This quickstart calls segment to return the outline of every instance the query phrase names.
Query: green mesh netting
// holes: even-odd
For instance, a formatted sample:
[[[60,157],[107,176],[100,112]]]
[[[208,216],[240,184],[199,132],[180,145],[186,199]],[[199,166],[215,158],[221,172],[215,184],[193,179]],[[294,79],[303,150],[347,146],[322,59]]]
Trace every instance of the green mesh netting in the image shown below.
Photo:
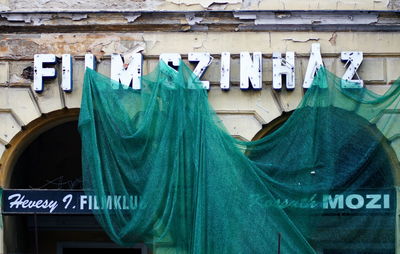
[[[100,224],[113,240],[120,245],[130,246],[138,242],[149,243],[155,253],[322,253],[394,253],[396,232],[396,177],[399,165],[396,152],[400,152],[399,85],[395,83],[385,95],[380,96],[366,89],[341,89],[349,84],[323,69],[318,72],[312,87],[308,90],[299,106],[279,129],[255,142],[238,141],[230,136],[210,106],[205,91],[191,70],[181,62],[178,72],[161,62],[153,72],[143,77],[141,90],[126,89],[108,78],[88,69],[85,76],[79,125],[83,146],[83,175],[85,192],[97,196],[100,209],[94,211]],[[127,196],[126,205],[114,207],[110,196]]]

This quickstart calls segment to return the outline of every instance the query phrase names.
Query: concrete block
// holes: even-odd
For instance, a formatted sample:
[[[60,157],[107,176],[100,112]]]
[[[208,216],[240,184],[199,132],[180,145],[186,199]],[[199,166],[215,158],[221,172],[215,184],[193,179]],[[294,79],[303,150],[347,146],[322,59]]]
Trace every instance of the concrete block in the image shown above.
[[[295,60],[296,68],[296,75],[295,79],[296,85],[296,89],[302,89],[303,84],[308,65],[309,59],[309,57],[302,57]],[[322,59],[324,66],[327,70],[331,72],[335,72],[335,68],[336,58],[326,57],[325,58],[322,54]]]
[[[360,78],[366,82],[381,81],[385,81],[384,64],[384,58],[364,58],[364,59],[358,71]]]
[[[3,85],[7,85],[9,81],[9,63],[7,62],[0,62],[0,86]]]
[[[240,82],[240,59],[238,58],[231,58],[230,78],[231,82],[236,83],[238,86]]]
[[[63,91],[65,100],[65,106],[68,108],[80,108],[82,92],[84,73],[85,73],[84,62],[85,61],[77,61],[73,60],[73,91],[69,93]]]
[[[379,95],[384,95],[390,88],[390,86],[388,85],[367,85],[366,88]]]
[[[33,68],[33,64],[31,61],[11,61],[13,62],[9,62],[9,80],[10,86],[16,85],[20,86],[25,84],[28,88],[29,87],[33,81],[29,79],[27,78],[29,77],[24,78],[22,74],[24,73],[24,68],[25,70],[29,66]],[[28,75],[29,71],[26,71],[25,74]],[[33,76],[33,69],[32,70],[32,78]]]
[[[1,113],[0,111],[0,138],[8,143],[9,143],[14,136],[21,130],[21,126],[19,125],[17,121],[11,113],[11,112],[2,111]]]
[[[33,120],[41,116],[41,112],[37,106],[34,95],[29,88],[13,88],[5,87],[0,89],[0,109],[11,109],[15,113],[19,120],[21,120],[22,124],[26,125]]]
[[[1,158],[5,150],[5,145],[1,144],[0,145],[0,158]]]
[[[208,67],[201,80],[209,81],[213,83],[217,83],[219,86],[220,78],[220,59],[214,58],[209,67]],[[196,65],[188,65],[192,68],[192,71],[195,66]]]
[[[47,113],[58,110],[64,108],[64,104],[61,96],[64,96],[60,93],[63,93],[60,87],[59,82],[59,77],[61,80],[61,76],[60,76],[55,79],[47,80],[46,80],[44,84],[44,89],[42,93],[34,93],[35,95],[35,99],[39,105],[42,113]]]
[[[400,125],[398,124],[400,120],[400,115],[398,111],[394,112],[389,112],[384,114],[377,120],[376,125],[383,133],[389,140],[399,140],[398,136],[396,139],[397,134],[400,132]]]
[[[261,123],[259,121],[253,113],[249,112],[250,113],[218,113],[218,115],[224,125],[228,131],[230,135],[242,140],[249,141],[253,138],[262,127]]]
[[[279,92],[275,92],[279,99],[280,106],[283,111],[288,112],[296,109],[300,103],[303,97],[304,92],[303,88],[299,85],[293,91],[289,91],[285,89],[283,89]]]
[[[263,58],[262,67],[262,78],[263,82],[272,82],[272,58]]]
[[[396,80],[399,80],[400,83],[400,58],[389,58],[385,61],[387,61],[386,65],[387,67],[387,74],[386,72],[387,78],[387,82],[392,82]]]
[[[234,87],[227,91],[222,91],[219,87],[215,87],[210,90],[209,95],[209,100],[211,104],[215,111],[219,112],[236,113],[250,112],[254,112],[261,125],[269,122],[277,117],[281,115],[281,110],[278,103],[274,97],[272,91],[271,86],[264,86],[262,90],[255,91],[253,90],[241,91],[238,87]]]
[[[99,63],[98,63],[97,67],[97,71],[102,74],[108,77],[110,77],[111,71],[111,62],[108,58],[107,60],[104,60]]]

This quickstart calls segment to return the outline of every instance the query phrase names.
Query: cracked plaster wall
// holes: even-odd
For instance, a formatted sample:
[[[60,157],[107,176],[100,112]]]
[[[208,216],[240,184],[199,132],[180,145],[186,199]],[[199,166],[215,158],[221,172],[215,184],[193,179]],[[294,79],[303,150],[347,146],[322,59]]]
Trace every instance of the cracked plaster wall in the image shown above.
[[[81,11],[88,10],[92,11],[105,10],[135,11],[152,10],[173,10],[177,11],[210,9],[211,10],[263,10],[336,10],[382,10],[399,9],[400,5],[399,0],[351,0],[347,1],[339,0],[307,0],[303,1],[293,0],[122,0],[118,1],[112,0],[106,0],[102,1],[94,0],[88,0],[84,1],[78,0],[0,0],[0,10],[5,11],[55,11],[59,10],[64,11],[70,10]]]
[[[284,111],[293,110],[301,100],[302,94],[301,84],[307,65],[311,43],[320,42],[324,61],[328,69],[340,76],[344,73],[344,65],[339,58],[340,51],[356,50],[365,52],[365,58],[359,74],[370,87],[381,91],[385,82],[391,82],[400,75],[400,52],[398,46],[400,42],[400,33],[372,32],[234,32],[201,32],[185,33],[173,32],[159,33],[155,32],[123,33],[109,32],[111,33],[83,33],[73,34],[69,33],[49,34],[2,34],[0,40],[0,97],[8,98],[13,95],[16,100],[0,100],[0,109],[13,109],[25,125],[42,114],[63,108],[79,108],[83,73],[83,55],[88,52],[95,54],[99,60],[98,71],[106,75],[110,75],[110,53],[122,53],[127,60],[132,53],[141,52],[145,55],[144,73],[148,73],[158,63],[158,54],[177,52],[186,55],[190,52],[210,52],[215,58],[203,78],[210,81],[212,85],[209,95],[210,101],[220,115],[231,134],[242,139],[251,139],[262,126],[280,115]],[[59,78],[46,82],[44,91],[41,95],[29,91],[32,81],[26,78],[23,74],[27,67],[32,66],[33,55],[37,53],[52,53],[58,56],[69,52],[74,58],[74,92],[65,94],[58,88]],[[271,90],[272,72],[271,54],[275,51],[283,52],[296,51],[296,91],[277,93]],[[238,88],[240,68],[238,55],[241,51],[258,52],[264,53],[263,66],[263,79],[265,87],[261,92],[243,92]],[[236,55],[231,58],[231,90],[223,93],[218,86],[220,72],[219,55],[224,50]],[[28,105],[17,105],[12,103],[23,97]],[[11,122],[12,118],[8,115],[7,121]]]
[[[400,39],[400,33],[372,32],[362,32],[358,33],[352,32],[238,32],[234,33],[228,32],[204,32],[182,33],[177,32],[163,33],[154,32],[132,33],[110,33],[83,33],[73,34],[69,33],[57,34],[0,34],[0,57],[15,58],[32,58],[35,53],[53,53],[59,55],[67,53],[74,55],[83,55],[88,52],[93,53],[100,59],[104,56],[114,53],[129,54],[135,52],[142,52],[146,55],[157,55],[168,52],[176,52],[184,54],[191,52],[209,52],[213,54],[219,54],[227,50],[233,54],[243,51],[260,51],[267,55],[275,51],[283,52],[292,50],[299,54],[309,54],[311,42],[320,42],[323,54],[338,53],[345,50],[356,50],[368,53],[391,53],[399,51],[398,46]]]

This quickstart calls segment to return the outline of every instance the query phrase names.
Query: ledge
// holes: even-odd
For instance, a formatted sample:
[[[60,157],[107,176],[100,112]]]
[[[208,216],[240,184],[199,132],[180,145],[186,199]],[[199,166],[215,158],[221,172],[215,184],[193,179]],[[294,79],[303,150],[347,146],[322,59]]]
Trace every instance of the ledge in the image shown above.
[[[400,11],[267,11],[186,11],[176,12],[162,11],[150,12],[146,11],[138,12],[108,11],[87,12],[0,12],[0,32],[5,33],[40,33],[85,32],[104,32],[111,31],[128,32],[149,31],[172,32],[186,32],[229,31],[233,32],[240,31],[386,31],[391,32],[400,30]]]

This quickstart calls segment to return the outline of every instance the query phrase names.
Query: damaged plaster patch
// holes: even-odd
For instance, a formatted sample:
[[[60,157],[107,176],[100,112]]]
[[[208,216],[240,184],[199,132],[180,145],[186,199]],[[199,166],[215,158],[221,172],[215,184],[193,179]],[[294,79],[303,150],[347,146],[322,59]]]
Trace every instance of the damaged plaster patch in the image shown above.
[[[253,6],[255,6],[259,7],[260,3],[263,0],[243,0],[243,2],[242,6],[245,8]]]
[[[187,23],[190,25],[195,25],[200,23],[203,19],[204,18],[197,17],[196,18],[194,13],[189,13],[191,14],[187,14],[185,15]]]
[[[338,33],[334,32],[329,40],[328,40],[332,46],[335,46],[336,44],[337,34]]]
[[[73,14],[71,18],[73,21],[79,21],[85,19],[89,18],[88,17],[87,14]]]
[[[11,39],[7,40],[4,40],[0,41],[0,47],[1,51],[0,51],[3,56],[16,57],[16,58],[29,56],[30,57],[40,52],[43,48],[37,43],[31,40],[15,39]]]
[[[121,0],[117,1],[113,0],[101,0],[103,1],[95,0],[9,0],[11,8],[15,11],[57,11],[62,12],[67,10],[92,11],[99,11],[130,10],[135,11],[147,9],[150,10],[154,10],[159,5],[163,4],[164,1],[158,0],[147,1],[143,0]],[[43,2],[47,2],[44,5]]]
[[[128,15],[124,15],[124,18],[127,19],[128,23],[132,23],[133,22],[142,15],[138,14],[135,14],[137,15],[131,14]]]
[[[228,5],[225,3],[213,3],[206,9],[211,10],[218,11],[225,10]]]
[[[146,46],[144,42],[139,42],[132,48],[127,49],[125,52],[122,53],[122,54],[124,58],[125,63],[130,63],[133,58],[133,55],[137,53],[139,53],[145,50],[145,46]]]
[[[400,0],[390,0],[387,6],[391,9],[400,10]]]
[[[70,19],[74,21],[78,21],[89,18],[87,14],[59,14],[58,17],[63,18],[64,18]]]
[[[278,25],[282,24],[287,25],[302,25],[300,24],[309,25],[314,24],[345,25],[349,24],[353,25],[362,24],[372,24],[378,22],[378,15],[374,13],[350,15],[346,14],[331,14],[315,12],[316,13],[309,13],[305,14],[300,12],[293,11],[287,12],[276,12],[266,11],[262,13],[253,14],[239,11],[240,12],[234,13],[234,17],[243,20],[254,20],[254,25]]]
[[[1,14],[1,17],[6,18],[8,21],[13,22],[23,22],[28,24],[32,23],[34,25],[41,25],[46,21],[48,21],[54,18],[53,15],[49,14],[34,14],[36,15],[30,14]],[[63,18],[70,19],[74,21],[78,21],[89,18],[87,14],[59,14],[58,16],[59,18]]]
[[[23,78],[20,76],[16,74],[12,74],[10,78],[10,81],[8,82],[13,83],[29,83],[32,81]]]
[[[145,44],[145,54],[147,50],[149,53],[149,51],[153,50],[156,45],[156,44],[160,42],[155,34],[144,34],[143,33],[142,38]]]
[[[197,37],[194,38],[193,47],[195,49],[199,49],[204,47],[204,42],[208,39],[206,38],[201,38],[201,39]]]
[[[52,16],[51,14],[42,14],[38,15],[24,14],[1,14],[1,17],[6,18],[8,21],[13,22],[19,22],[32,23],[35,25],[42,25],[44,21],[46,21],[51,20]]]
[[[286,41],[290,41],[298,43],[305,43],[311,41],[319,41],[320,39],[321,38],[316,38],[317,37],[313,38],[302,39],[290,38],[285,38],[282,40]]]
[[[242,3],[242,0],[165,0],[168,2],[180,5],[182,4],[185,5],[200,5],[204,8],[207,8],[213,4],[219,3],[222,4],[235,4]]]

